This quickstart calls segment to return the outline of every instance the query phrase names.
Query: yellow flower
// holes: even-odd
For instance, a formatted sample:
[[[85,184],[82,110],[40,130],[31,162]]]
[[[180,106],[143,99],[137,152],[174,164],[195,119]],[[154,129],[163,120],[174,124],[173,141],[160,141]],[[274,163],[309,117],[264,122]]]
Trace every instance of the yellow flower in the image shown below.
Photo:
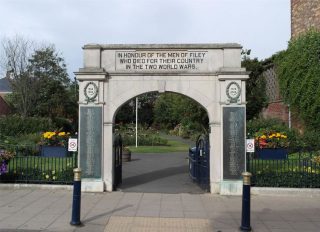
[[[262,139],[266,139],[266,136],[264,135],[261,136]]]
[[[276,137],[280,137],[282,135],[280,133],[276,133]]]
[[[49,175],[44,176],[47,178],[45,179],[49,179]]]
[[[60,132],[59,131],[58,136],[65,136],[67,134],[64,132]]]

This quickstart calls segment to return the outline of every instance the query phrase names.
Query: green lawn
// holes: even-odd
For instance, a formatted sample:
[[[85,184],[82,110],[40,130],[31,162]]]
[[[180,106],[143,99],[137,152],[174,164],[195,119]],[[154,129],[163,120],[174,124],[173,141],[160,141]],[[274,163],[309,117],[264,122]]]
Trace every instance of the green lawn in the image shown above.
[[[170,140],[168,141],[168,145],[164,146],[139,146],[137,147],[133,146],[129,146],[129,148],[132,152],[137,153],[163,153],[180,152],[184,152],[188,153],[189,147],[189,145],[178,141],[174,141]]]

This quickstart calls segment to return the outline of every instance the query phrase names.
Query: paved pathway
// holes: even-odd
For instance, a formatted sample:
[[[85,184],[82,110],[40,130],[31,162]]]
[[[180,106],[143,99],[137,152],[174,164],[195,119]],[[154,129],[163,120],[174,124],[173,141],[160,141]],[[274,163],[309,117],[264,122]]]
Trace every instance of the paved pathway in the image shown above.
[[[71,208],[72,192],[64,190],[4,190],[0,189],[0,231],[6,232],[15,231],[82,231],[97,232],[110,231],[114,232],[121,231],[179,231],[204,231],[225,232],[238,231],[241,215],[241,198],[206,194],[185,194],[131,193],[118,192],[108,193],[82,193],[82,204],[81,219],[84,225],[83,227],[75,228],[69,225],[71,217]],[[274,232],[319,231],[320,223],[320,196],[315,197],[301,196],[269,196],[252,196],[252,226],[255,231],[261,232],[270,231]]]
[[[158,154],[154,153],[142,154],[132,154],[132,162],[123,162],[123,184],[119,187],[121,191],[130,192],[159,193],[203,193],[204,191],[199,186],[192,182],[191,178],[189,177],[188,162],[188,153],[187,151],[183,153],[174,153],[168,154],[164,153]]]
[[[191,182],[188,176],[188,167],[185,153],[178,153],[174,154],[142,154],[133,156],[134,161],[123,165],[124,179],[121,191],[109,193],[82,193],[81,219],[83,227],[73,227],[69,225],[71,216],[72,191],[62,190],[44,190],[27,188],[18,190],[10,189],[3,189],[0,183],[0,232],[7,232],[16,231],[20,232],[43,231],[51,232],[55,231],[74,232],[82,231],[95,232],[120,232],[149,231],[183,232],[187,231],[200,232],[208,231],[215,232],[233,232],[239,230],[241,215],[241,197],[229,197],[205,193],[196,185]],[[252,196],[252,202],[251,225],[256,232],[313,232],[320,231],[320,195],[315,194],[313,197],[297,195],[280,196],[272,195],[266,195]]]

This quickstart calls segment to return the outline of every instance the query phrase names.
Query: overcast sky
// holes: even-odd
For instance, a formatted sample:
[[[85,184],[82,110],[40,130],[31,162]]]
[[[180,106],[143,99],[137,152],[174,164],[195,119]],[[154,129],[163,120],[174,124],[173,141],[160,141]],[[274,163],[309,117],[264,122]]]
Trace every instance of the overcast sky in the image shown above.
[[[53,43],[66,60],[69,74],[73,77],[72,73],[82,67],[82,45],[90,43],[116,44],[129,43],[220,43],[232,42],[239,43],[246,49],[252,49],[251,57],[266,58],[278,51],[285,49],[290,38],[290,0],[59,0],[0,0],[0,37],[18,35],[41,42]]]

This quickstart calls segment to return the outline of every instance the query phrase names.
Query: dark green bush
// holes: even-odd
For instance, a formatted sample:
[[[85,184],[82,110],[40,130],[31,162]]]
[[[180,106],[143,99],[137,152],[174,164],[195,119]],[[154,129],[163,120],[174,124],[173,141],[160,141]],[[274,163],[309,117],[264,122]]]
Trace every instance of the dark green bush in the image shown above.
[[[14,136],[26,134],[35,133],[43,131],[48,131],[56,129],[56,127],[53,123],[49,118],[25,117],[22,117],[17,115],[11,115],[7,116],[1,116],[0,119],[0,132],[2,135],[9,136]]]
[[[168,141],[167,139],[160,137],[159,132],[156,130],[151,128],[146,125],[139,125],[138,128],[138,144],[142,146],[152,146],[167,145]],[[118,125],[114,128],[118,131],[115,133],[120,133],[122,137],[124,146],[131,146],[136,144],[135,128],[135,124],[127,124],[123,125]]]
[[[256,120],[251,120],[247,122],[247,138],[254,138],[255,133],[262,129],[273,130],[286,133],[288,135],[289,147],[289,152],[292,153],[300,150],[304,150],[319,151],[320,149],[320,131],[310,130],[306,130],[301,136],[295,129],[290,129],[282,122],[278,120],[274,119],[254,119]]]
[[[302,147],[303,147],[309,150],[319,151],[320,149],[320,131],[316,131],[308,130],[304,132],[304,133],[301,137],[301,143]]]
[[[169,140],[160,137],[159,135],[155,134],[139,134],[138,132],[138,144],[141,146],[152,146],[167,145],[168,141]],[[123,141],[123,145],[126,146],[130,146],[135,145],[136,141],[135,139],[135,135],[128,134],[124,134],[122,135]]]
[[[280,187],[303,188],[319,188],[320,186],[319,177],[320,179],[320,174],[318,173],[308,173],[308,175],[304,172],[267,172],[263,172],[265,171],[258,173],[253,172],[252,182],[252,186],[261,187]]]

